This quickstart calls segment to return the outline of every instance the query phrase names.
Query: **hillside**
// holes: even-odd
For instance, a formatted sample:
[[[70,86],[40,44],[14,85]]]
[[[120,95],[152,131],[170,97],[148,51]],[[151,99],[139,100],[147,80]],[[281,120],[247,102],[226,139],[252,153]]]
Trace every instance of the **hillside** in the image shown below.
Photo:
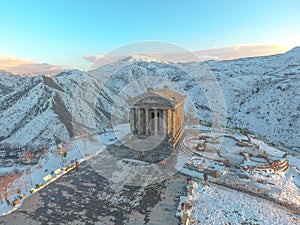
[[[216,61],[185,63],[175,64],[142,58],[127,58],[88,72],[83,72],[76,70],[61,73],[54,77],[21,77],[0,73],[0,128],[2,132],[0,136],[0,143],[7,143],[24,145],[28,144],[35,145],[53,144],[57,140],[67,140],[85,130],[89,132],[101,132],[111,126],[111,111],[114,116],[114,123],[128,121],[126,114],[128,110],[126,103],[126,99],[145,92],[148,87],[160,88],[167,84],[170,88],[184,92],[189,97],[186,107],[193,102],[201,120],[210,121],[211,106],[205,96],[207,85],[207,74],[213,74],[220,85],[224,95],[227,121],[228,126],[233,127],[246,128],[255,134],[264,138],[268,141],[300,151],[299,129],[300,125],[299,115],[300,109],[299,102],[300,47],[283,54],[271,56],[248,58],[226,61]],[[188,73],[198,73],[195,81]]]

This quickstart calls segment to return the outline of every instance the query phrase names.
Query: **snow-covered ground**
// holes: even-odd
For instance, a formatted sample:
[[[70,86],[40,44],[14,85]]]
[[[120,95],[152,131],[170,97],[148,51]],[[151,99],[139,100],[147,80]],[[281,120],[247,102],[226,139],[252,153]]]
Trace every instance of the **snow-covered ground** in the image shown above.
[[[210,128],[200,130],[202,130],[198,135],[194,132],[189,134],[182,142],[193,154],[187,164],[188,165],[179,171],[192,177],[192,179],[198,182],[193,195],[186,197],[182,196],[181,202],[190,202],[194,205],[193,215],[196,220],[196,224],[285,224],[299,224],[300,220],[300,180],[299,173],[300,157],[297,153],[292,155],[274,147],[270,146],[266,143],[249,135],[237,134],[231,131],[227,131],[223,140],[222,147],[219,149],[214,148],[214,140],[210,138]],[[258,169],[269,165],[276,160],[284,162],[285,160],[289,161],[287,169],[281,169],[277,171],[270,168],[266,169]],[[203,177],[203,173],[208,170],[213,171],[218,170],[220,178],[209,177],[210,187],[204,184]],[[277,206],[274,202],[291,206],[294,210],[298,211],[298,215],[291,212],[286,208]],[[206,137],[205,142],[208,147],[205,150],[204,145],[203,137]],[[248,147],[239,146],[240,143],[245,143]],[[244,169],[248,166],[254,167],[251,169]],[[195,147],[199,144],[199,151]],[[228,165],[224,166],[227,159]],[[177,216],[182,216],[178,212]]]
[[[30,191],[31,189],[33,194],[35,192],[64,175],[71,171],[67,167],[74,164],[75,160],[82,162],[89,159],[92,156],[101,152],[105,147],[105,146],[113,143],[117,140],[114,132],[104,133],[96,137],[78,138],[67,144],[63,145],[62,150],[68,149],[64,160],[56,147],[51,147],[45,156],[40,160],[38,164],[34,165],[27,166],[23,165],[17,165],[10,167],[0,168],[0,175],[18,170],[23,172],[20,178],[16,179],[13,186],[20,186],[20,194],[14,193],[8,196],[11,202],[15,199],[19,199],[19,195],[24,193],[25,197],[20,200],[20,205],[13,207],[12,205],[8,205],[4,200],[0,205],[0,215],[4,215],[12,212],[18,208],[22,206],[23,201],[29,196],[31,195]],[[28,168],[30,168],[31,173],[27,175],[24,172]],[[36,184],[43,184],[44,186],[36,189]]]
[[[300,223],[300,217],[290,214],[288,211],[265,200],[240,192],[226,188],[213,185],[209,187],[203,183],[199,183],[198,187],[194,189],[194,194],[188,197],[187,201],[191,202],[193,205],[193,211],[192,215],[195,220],[195,224],[200,224],[207,225],[212,224],[217,225],[232,224],[230,225],[239,224],[282,225],[284,224],[295,225]]]
[[[189,201],[194,205],[193,215],[198,224],[293,224],[299,224],[299,217],[293,214],[288,213],[287,209],[279,207],[273,203],[264,199],[238,191],[226,188],[216,184],[215,181],[226,179],[230,177],[236,182],[243,182],[250,187],[256,187],[266,191],[267,195],[280,201],[293,203],[298,206],[300,206],[299,190],[300,186],[299,167],[299,156],[295,156],[288,154],[285,156],[281,150],[272,147],[257,139],[249,138],[253,146],[248,148],[240,147],[235,144],[241,140],[247,140],[248,137],[242,134],[237,134],[233,132],[226,132],[221,149],[210,152],[198,152],[198,154],[190,155],[183,151],[177,152],[177,161],[174,165],[175,171],[179,171],[190,176],[198,182],[198,186],[194,190],[194,194],[190,196],[181,198],[181,201]],[[25,198],[30,195],[29,190],[37,184],[41,183],[45,185],[49,184],[68,172],[64,168],[71,164],[71,160],[77,159],[81,162],[104,150],[106,145],[109,145],[123,138],[128,132],[128,124],[115,127],[114,131],[104,133],[98,136],[77,138],[63,147],[69,149],[64,163],[62,157],[58,153],[56,147],[52,147],[45,157],[36,165],[31,167],[31,175],[23,175],[22,180],[22,184],[26,179],[27,187],[22,186],[21,193],[26,193]],[[283,172],[244,170],[242,167],[245,161],[253,159],[253,156],[246,159],[239,154],[239,152],[256,153],[264,152],[268,159],[277,159],[281,157],[286,157],[289,161],[289,168]],[[155,165],[130,159],[125,159],[117,163],[115,168],[122,167],[113,174],[116,181],[125,179],[134,181],[139,175],[145,175],[145,167],[156,168],[151,173],[159,174],[162,170],[159,165]],[[207,136],[207,145],[214,149],[214,144],[215,140],[209,136],[211,129],[207,127],[201,127],[201,135],[191,138],[195,133],[195,129],[187,139],[192,143],[185,143],[186,138],[183,143],[189,148],[194,147],[197,140],[203,145],[203,140],[199,140],[199,136]],[[210,177],[211,182],[209,187],[200,182],[203,178],[203,169],[219,170],[220,178],[214,178]],[[0,214],[6,214],[11,212],[22,205],[16,207],[8,206],[5,201],[0,206]],[[25,170],[26,166],[1,168],[0,172],[3,173],[16,168],[20,170]],[[266,161],[254,157],[253,165],[266,164]],[[221,161],[225,159],[229,159],[230,165],[229,167],[224,166]],[[246,181],[239,177],[240,174],[246,175],[251,179]],[[12,194],[9,198],[12,202],[17,196],[17,194]],[[188,167],[184,167],[185,163],[197,168],[192,170]],[[260,145],[259,150],[255,149],[255,145]],[[189,151],[196,153],[196,149]],[[122,162],[125,162],[126,166],[123,166]],[[202,153],[204,157],[198,155]],[[21,204],[25,200],[21,199]],[[166,163],[168,167],[168,159]]]

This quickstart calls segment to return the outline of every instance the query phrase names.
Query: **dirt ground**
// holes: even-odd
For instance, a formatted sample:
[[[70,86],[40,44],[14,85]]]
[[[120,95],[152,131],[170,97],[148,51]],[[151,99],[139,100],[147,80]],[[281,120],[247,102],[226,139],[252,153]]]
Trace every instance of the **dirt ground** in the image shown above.
[[[62,224],[97,224],[101,225],[112,224],[155,224],[159,225],[168,224],[178,224],[179,220],[175,216],[180,195],[185,195],[185,183],[186,177],[178,173],[164,181],[144,187],[128,186],[122,186],[112,183],[97,173],[90,167],[88,163],[81,164],[80,171],[73,171],[26,199],[22,207],[11,214],[0,218],[0,224],[15,225],[19,224],[26,225],[53,224],[57,225]]]

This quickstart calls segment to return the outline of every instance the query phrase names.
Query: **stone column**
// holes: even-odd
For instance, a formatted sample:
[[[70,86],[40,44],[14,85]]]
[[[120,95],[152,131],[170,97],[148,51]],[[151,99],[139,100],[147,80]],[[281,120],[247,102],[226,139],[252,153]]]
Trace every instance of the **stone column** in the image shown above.
[[[130,128],[132,133],[134,133],[135,129],[135,110],[136,109],[132,108],[130,110]]]
[[[158,120],[157,113],[157,109],[154,109],[154,134],[157,135],[158,135]]]
[[[135,131],[137,131],[137,126],[138,124],[137,119],[137,115],[138,111],[137,113],[138,109],[136,108],[134,108],[134,123]]]
[[[174,133],[176,134],[178,130],[178,122],[179,124],[178,111],[176,114],[176,110],[174,111],[175,117],[175,128]]]
[[[138,134],[140,135],[142,133],[141,120],[141,110],[143,109],[139,108],[138,109]]]
[[[163,127],[162,127],[165,132],[166,137],[168,135],[167,132],[167,114],[165,109],[163,110],[163,114],[162,123]]]
[[[173,138],[174,136],[174,127],[175,123],[174,125],[175,117],[174,119],[175,114],[174,116],[174,111],[172,108],[172,119],[171,132]]]
[[[149,109],[147,108],[145,108],[145,130],[146,128],[145,133],[147,135],[149,135]]]
[[[142,118],[143,120],[142,115],[142,110],[144,109],[140,108],[139,107],[138,116],[138,134],[141,135],[143,131],[142,122]]]

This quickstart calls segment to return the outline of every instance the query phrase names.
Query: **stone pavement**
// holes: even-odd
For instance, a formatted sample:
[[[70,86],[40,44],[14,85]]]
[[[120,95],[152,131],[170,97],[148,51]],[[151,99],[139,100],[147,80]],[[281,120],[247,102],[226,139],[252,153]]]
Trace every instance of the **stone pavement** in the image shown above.
[[[96,173],[86,161],[81,166],[79,171],[73,171],[26,199],[22,207],[11,214],[0,218],[0,224],[14,225],[17,224],[27,225],[52,224],[58,225],[63,224],[102,224],[100,225],[111,224],[178,224],[178,220],[175,215],[179,197],[184,191],[186,177],[182,175],[177,174],[160,183],[153,184],[145,187],[127,186],[123,186],[113,183]]]

